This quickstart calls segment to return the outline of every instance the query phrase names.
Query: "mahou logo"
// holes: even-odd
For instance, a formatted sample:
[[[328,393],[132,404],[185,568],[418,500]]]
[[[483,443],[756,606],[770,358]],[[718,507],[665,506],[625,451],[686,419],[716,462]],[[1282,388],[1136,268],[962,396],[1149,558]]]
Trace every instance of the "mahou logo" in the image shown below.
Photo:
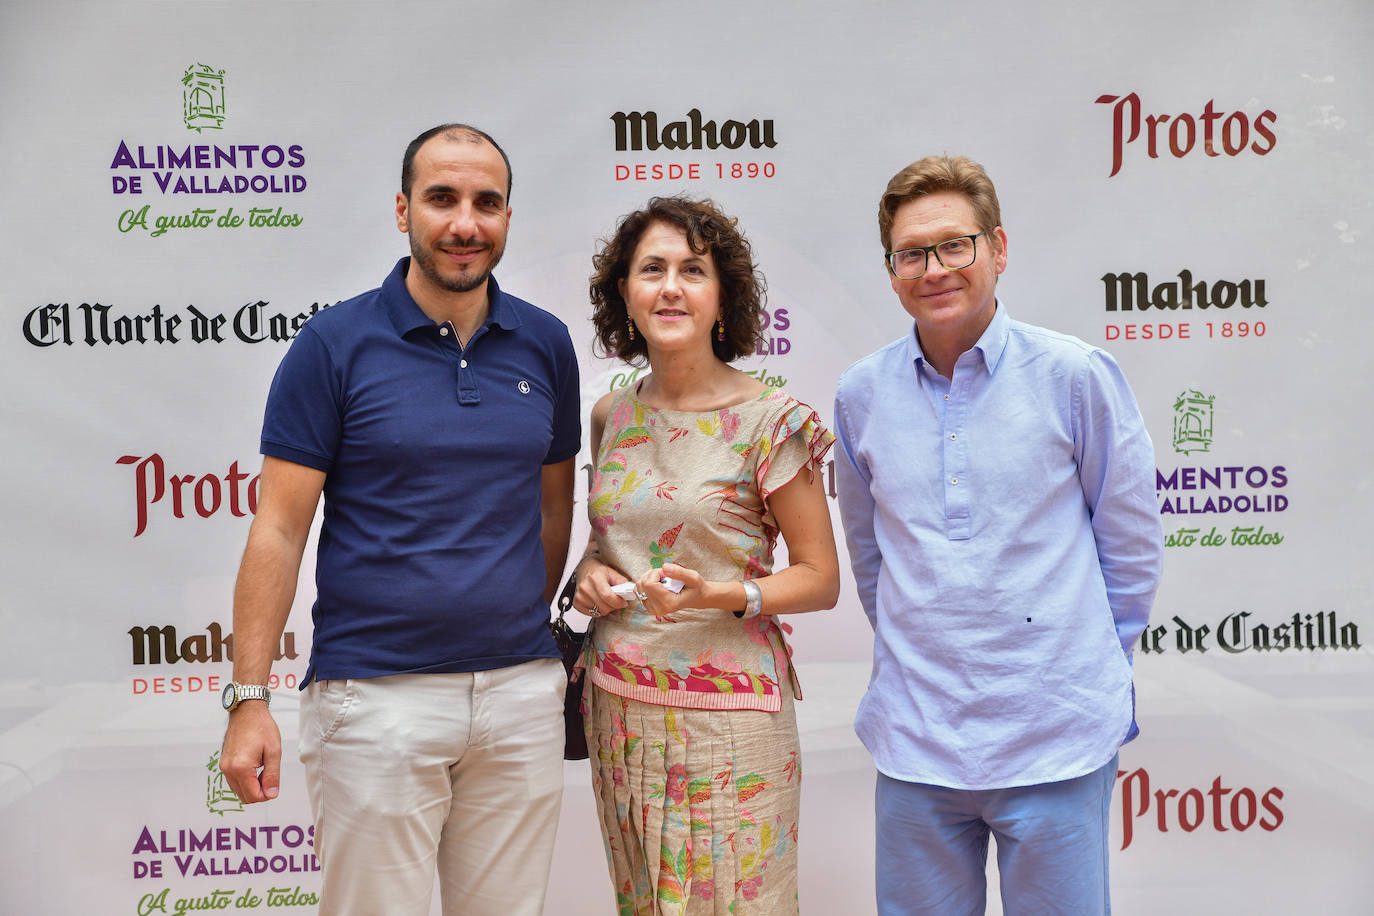
[[[692,108],[684,118],[661,125],[656,111],[617,112],[610,117],[615,126],[615,147],[616,151],[665,149],[672,150],[738,149],[746,145],[753,149],[777,147],[774,135],[774,122],[770,119],[752,119],[748,121],[728,120],[718,124],[715,120],[704,120],[700,109]]]
[[[183,519],[189,509],[202,518],[209,518],[225,508],[236,518],[256,513],[260,476],[240,471],[238,461],[233,461],[223,476],[210,473],[204,475],[167,473],[165,460],[155,452],[147,456],[125,455],[116,459],[117,464],[133,465],[136,509],[135,538],[146,532],[152,507],[157,503],[170,508],[172,517]]]
[[[1145,271],[1108,272],[1102,276],[1105,294],[1105,310],[1109,312],[1156,309],[1163,311],[1220,309],[1225,310],[1237,306],[1243,309],[1264,308],[1269,304],[1266,295],[1266,280],[1261,278],[1232,281],[1223,279],[1212,282],[1196,279],[1190,269],[1179,270],[1177,277],[1153,285]]]
[[[1142,114],[1142,101],[1136,92],[1122,96],[1103,94],[1094,102],[1112,105],[1112,166],[1109,177],[1117,175],[1121,169],[1126,146],[1144,138],[1148,157],[1156,160],[1164,150],[1175,158],[1184,158],[1196,148],[1200,138],[1202,150],[1207,157],[1235,157],[1247,152],[1262,156],[1271,152],[1277,144],[1275,129],[1277,114],[1269,108],[1253,116],[1241,111],[1226,112],[1216,110],[1215,100],[1208,99],[1199,115],[1158,113]]]
[[[132,642],[132,665],[152,665],[175,664],[179,662],[198,663],[234,661],[234,637],[232,633],[225,634],[220,623],[212,622],[205,627],[205,632],[199,632],[180,638],[175,625],[168,624],[160,625],[135,626],[127,630]],[[279,641],[274,656],[275,661],[298,659],[294,632],[285,631]]]

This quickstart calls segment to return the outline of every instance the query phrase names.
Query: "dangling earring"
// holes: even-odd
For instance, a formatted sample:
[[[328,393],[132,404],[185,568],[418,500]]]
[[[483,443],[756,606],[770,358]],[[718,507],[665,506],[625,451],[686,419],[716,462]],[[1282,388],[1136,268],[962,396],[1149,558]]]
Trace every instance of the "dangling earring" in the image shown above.
[[[628,338],[630,341],[634,341],[636,336],[634,323],[632,319],[627,319],[628,327]]]
[[[723,319],[718,319],[717,334],[717,340],[722,342],[726,339],[725,330]]]

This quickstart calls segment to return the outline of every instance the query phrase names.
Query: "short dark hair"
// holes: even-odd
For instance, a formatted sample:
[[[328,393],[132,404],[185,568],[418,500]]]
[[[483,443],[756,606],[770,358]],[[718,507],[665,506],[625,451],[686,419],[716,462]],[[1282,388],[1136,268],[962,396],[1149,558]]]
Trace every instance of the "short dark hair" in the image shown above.
[[[981,165],[965,156],[936,155],[926,157],[910,164],[893,176],[880,200],[879,213],[880,237],[885,250],[891,246],[891,231],[896,212],[904,203],[933,193],[950,192],[961,194],[969,200],[981,230],[991,230],[1001,225],[1000,207],[993,183]],[[994,249],[1000,245],[995,234],[989,234]]]
[[[409,201],[414,177],[414,158],[423,145],[436,136],[443,134],[450,140],[484,140],[492,145],[500,154],[506,167],[508,177],[506,197],[509,204],[513,182],[513,175],[509,158],[503,148],[487,133],[473,126],[461,123],[449,123],[436,126],[425,131],[410,142],[404,153],[401,177],[401,192]]]
[[[589,288],[596,338],[603,352],[640,365],[648,354],[642,334],[629,339],[627,306],[619,290],[620,281],[626,278],[636,249],[647,228],[659,222],[682,230],[692,251],[712,256],[720,281],[725,340],[718,340],[713,331],[711,341],[714,354],[725,363],[753,353],[760,337],[766,282],[753,259],[752,248],[733,218],[727,216],[709,199],[695,200],[681,195],[651,198],[646,206],[623,217],[610,240],[601,240],[601,248],[594,256]]]

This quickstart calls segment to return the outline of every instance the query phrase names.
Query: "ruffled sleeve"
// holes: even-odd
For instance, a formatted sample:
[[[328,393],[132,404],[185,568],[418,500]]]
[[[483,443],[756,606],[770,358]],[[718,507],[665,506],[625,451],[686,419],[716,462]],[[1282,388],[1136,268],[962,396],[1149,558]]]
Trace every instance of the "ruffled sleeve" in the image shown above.
[[[758,442],[760,453],[756,474],[756,482],[759,493],[766,500],[770,494],[790,482],[805,468],[817,469],[836,439],[834,435],[826,428],[813,408],[778,391],[784,402],[774,419],[769,433]]]

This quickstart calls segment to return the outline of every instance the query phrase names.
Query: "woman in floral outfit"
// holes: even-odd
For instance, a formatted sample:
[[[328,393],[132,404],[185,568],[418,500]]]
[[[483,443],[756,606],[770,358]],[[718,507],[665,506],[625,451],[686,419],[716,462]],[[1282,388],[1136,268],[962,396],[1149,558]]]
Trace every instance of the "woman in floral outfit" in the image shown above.
[[[760,333],[763,282],[737,224],[707,201],[660,197],[625,218],[594,260],[591,294],[599,342],[606,352],[651,368],[651,374],[602,398],[592,410],[593,480],[588,504],[593,536],[579,568],[575,607],[594,617],[587,645],[584,700],[594,788],[618,910],[622,916],[797,914],[797,840],[801,772],[793,701],[801,697],[779,615],[830,608],[838,597],[838,562],[819,465],[834,439],[811,408],[727,364],[752,352]],[[790,565],[773,573],[773,553],[779,533],[787,543]]]

